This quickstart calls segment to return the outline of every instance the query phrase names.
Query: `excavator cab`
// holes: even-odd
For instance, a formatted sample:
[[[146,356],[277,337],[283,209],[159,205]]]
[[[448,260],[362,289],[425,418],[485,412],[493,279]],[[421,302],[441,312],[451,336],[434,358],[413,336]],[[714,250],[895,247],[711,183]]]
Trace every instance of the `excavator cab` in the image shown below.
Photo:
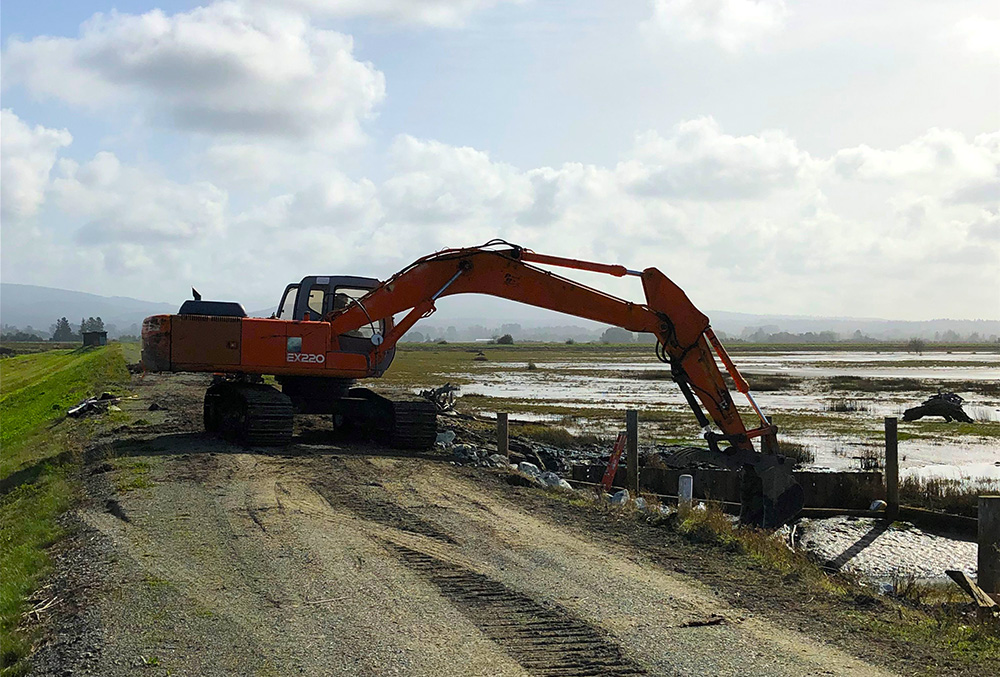
[[[360,299],[381,283],[378,279],[354,276],[306,276],[299,283],[287,285],[275,315],[277,319],[301,321],[321,321],[331,313],[358,304]],[[340,348],[344,352],[363,354],[370,352],[373,341],[379,341],[386,331],[392,328],[392,317],[384,318],[370,318],[367,324],[339,335]],[[382,366],[385,370],[392,358],[391,354]]]
[[[300,283],[289,284],[286,288],[276,314],[277,319],[301,321],[305,320],[320,321],[325,315],[333,310],[342,308],[359,299],[381,283],[378,279],[352,276],[306,276]]]

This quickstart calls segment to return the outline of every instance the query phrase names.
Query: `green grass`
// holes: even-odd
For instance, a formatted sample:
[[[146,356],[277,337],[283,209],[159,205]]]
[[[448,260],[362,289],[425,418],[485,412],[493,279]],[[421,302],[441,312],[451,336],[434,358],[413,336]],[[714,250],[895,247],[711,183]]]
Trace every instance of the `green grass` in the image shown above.
[[[780,535],[770,531],[738,526],[715,505],[705,510],[691,509],[684,510],[668,522],[677,532],[693,542],[717,545],[728,551],[744,556],[755,566],[766,569],[779,571],[783,575],[793,575],[815,591],[826,593],[844,593],[844,587],[841,582],[827,575],[802,551],[788,549]]]
[[[4,342],[3,347],[13,351],[16,355],[20,355],[44,352],[53,350],[72,349],[76,348],[80,346],[79,342],[47,342]]]
[[[150,476],[151,464],[146,460],[134,458],[115,458],[112,463],[116,469],[115,478],[115,486],[118,494],[123,494],[138,489],[150,488],[155,485]]]
[[[511,434],[529,438],[542,443],[557,447],[576,447],[594,444],[599,444],[607,441],[595,435],[586,433],[574,434],[561,427],[548,425],[530,424],[520,424],[511,427]]]
[[[57,445],[45,444],[45,438],[52,432],[58,433],[86,422],[65,420],[65,410],[85,397],[98,395],[105,389],[119,388],[130,379],[119,347],[114,345],[103,348],[84,348],[68,351],[51,351],[6,359],[0,365],[0,417],[4,421],[0,433],[0,446],[4,450],[0,462],[0,479],[8,477],[12,472],[61,452]]]
[[[26,669],[23,659],[30,649],[33,637],[17,628],[23,614],[29,607],[27,601],[49,569],[48,549],[62,534],[55,518],[73,504],[80,490],[74,475],[77,462],[63,452],[78,450],[96,427],[94,421],[65,418],[65,409],[79,400],[106,390],[119,390],[130,380],[120,347],[112,345],[104,348],[50,351],[5,359],[0,364],[0,416],[4,422],[0,437],[3,453],[0,462],[0,481],[5,481],[10,488],[0,499],[0,620],[0,644],[4,645],[0,665],[0,675],[22,674]]]

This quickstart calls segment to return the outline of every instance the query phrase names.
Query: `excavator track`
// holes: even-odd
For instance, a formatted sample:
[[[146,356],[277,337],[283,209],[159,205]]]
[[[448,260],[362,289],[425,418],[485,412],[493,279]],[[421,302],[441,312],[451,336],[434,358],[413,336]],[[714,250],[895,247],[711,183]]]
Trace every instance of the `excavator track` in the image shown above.
[[[436,439],[437,429],[436,423],[437,407],[429,400],[392,400],[365,388],[352,388],[347,396],[336,401],[335,424],[363,432],[368,436],[396,448],[413,449],[427,449],[432,447]]]
[[[274,388],[261,384],[227,382],[212,386],[206,394],[204,418],[206,431],[220,434],[225,438],[247,446],[279,446],[291,443],[294,412],[290,398]]]
[[[389,436],[389,441],[392,446],[397,448],[420,449],[430,448],[435,442],[437,433],[436,424],[437,407],[432,402],[425,400],[412,400],[410,401],[392,401],[393,416]]]

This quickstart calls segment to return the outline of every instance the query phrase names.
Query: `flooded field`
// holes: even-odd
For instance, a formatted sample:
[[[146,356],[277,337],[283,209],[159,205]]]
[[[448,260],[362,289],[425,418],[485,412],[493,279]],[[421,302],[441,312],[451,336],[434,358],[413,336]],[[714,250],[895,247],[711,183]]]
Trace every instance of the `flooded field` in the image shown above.
[[[996,352],[928,352],[823,351],[755,352],[733,351],[733,358],[754,390],[756,400],[781,428],[781,439],[805,445],[816,457],[810,467],[840,469],[877,465],[884,452],[883,420],[887,416],[902,417],[903,411],[941,390],[956,392],[965,399],[965,410],[975,423],[945,423],[940,417],[899,423],[899,444],[902,473],[927,477],[1000,479],[1000,355]],[[498,411],[510,412],[514,420],[551,422],[567,428],[570,432],[609,435],[622,428],[625,408],[639,409],[643,443],[699,443],[701,434],[677,386],[670,380],[668,367],[656,359],[651,348],[539,350],[528,347],[485,347],[475,357],[454,357],[436,371],[434,385],[449,381],[462,384],[461,409],[488,414]],[[733,392],[748,424],[756,421],[740,394]]]

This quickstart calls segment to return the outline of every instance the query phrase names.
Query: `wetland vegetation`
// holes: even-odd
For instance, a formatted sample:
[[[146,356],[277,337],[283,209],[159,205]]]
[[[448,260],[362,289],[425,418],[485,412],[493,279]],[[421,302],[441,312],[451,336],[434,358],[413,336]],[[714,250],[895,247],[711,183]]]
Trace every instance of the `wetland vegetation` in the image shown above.
[[[903,473],[946,468],[952,480],[974,482],[979,476],[994,477],[995,448],[1000,437],[1000,349],[994,344],[955,346],[930,344],[919,356],[906,351],[906,344],[838,344],[814,345],[729,345],[730,352],[755,394],[756,399],[781,430],[782,443],[806,464],[837,469],[880,467],[884,444],[884,417],[896,415],[942,389],[962,394],[975,423],[949,423],[933,418],[898,425]],[[666,365],[657,360],[650,345],[548,344],[485,345],[481,344],[401,344],[394,364],[383,380],[386,385],[409,391],[450,382],[463,388],[457,406],[460,413],[489,415],[500,410],[533,425],[564,428],[567,434],[610,442],[624,424],[624,409],[639,409],[642,443],[702,444],[701,434]],[[742,397],[733,390],[735,401],[749,424],[755,418]]]

